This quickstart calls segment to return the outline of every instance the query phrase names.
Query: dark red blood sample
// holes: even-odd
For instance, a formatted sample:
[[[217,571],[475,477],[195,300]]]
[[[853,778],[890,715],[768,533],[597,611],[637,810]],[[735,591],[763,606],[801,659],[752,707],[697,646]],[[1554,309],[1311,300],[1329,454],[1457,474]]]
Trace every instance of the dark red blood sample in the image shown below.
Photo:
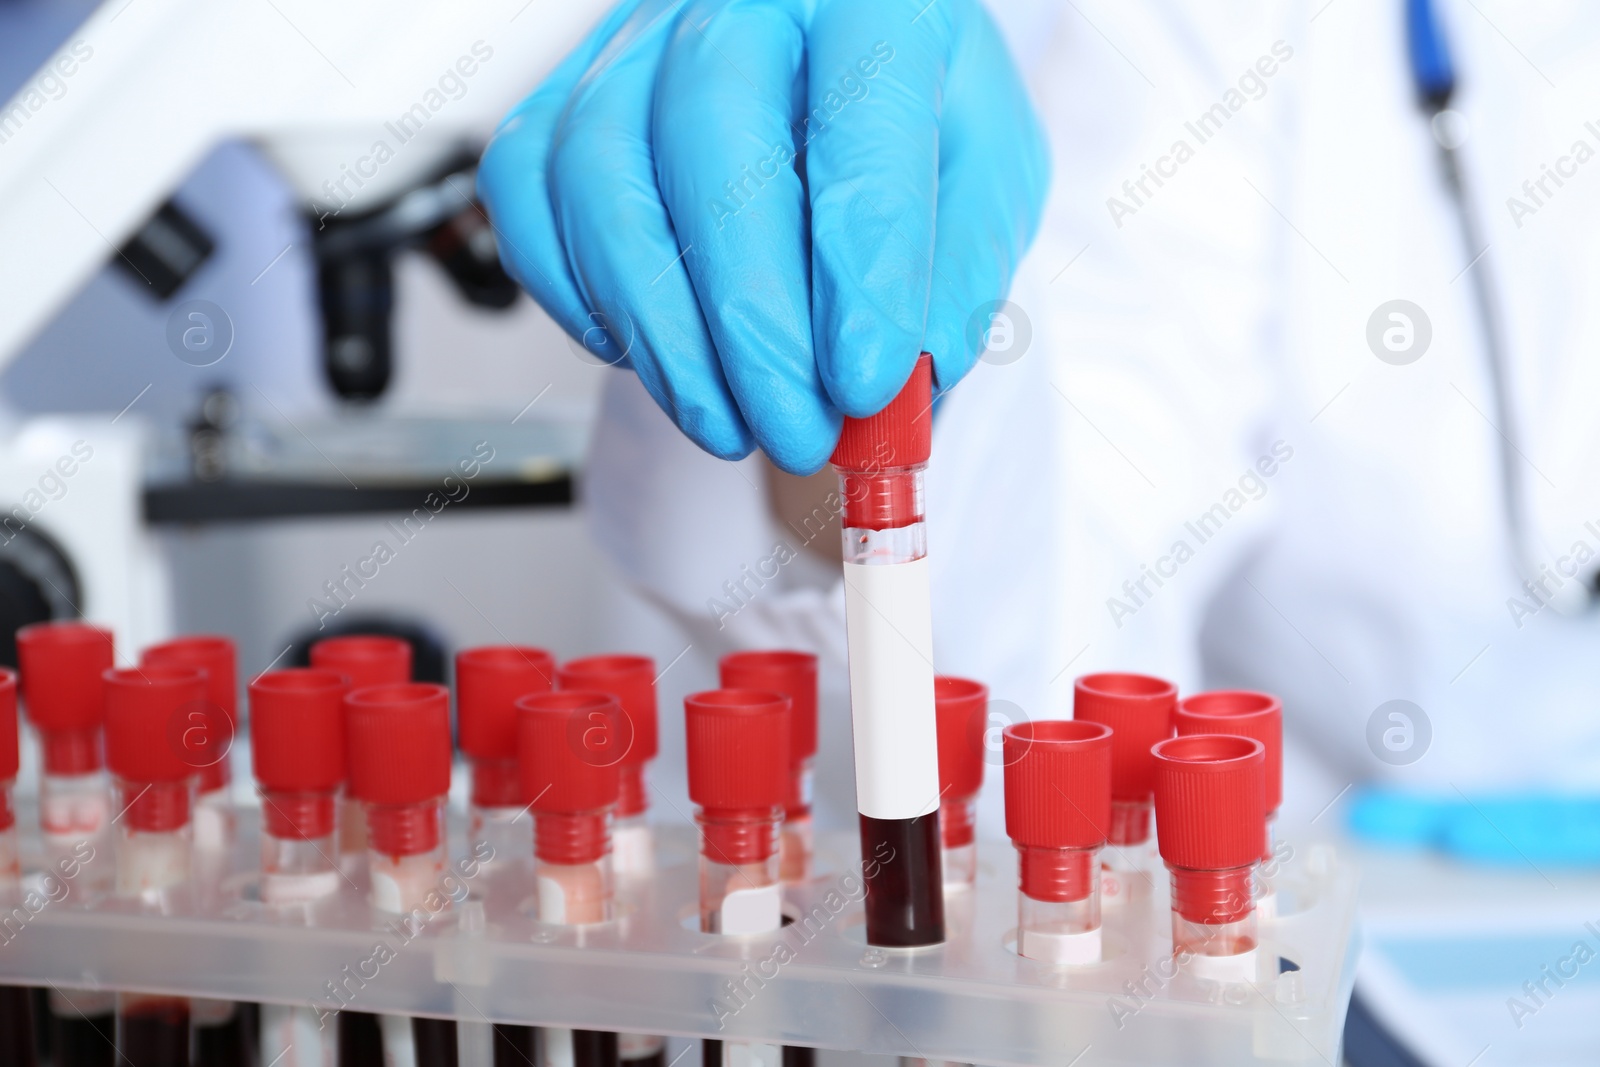
[[[493,1057],[494,1067],[528,1067],[536,1063],[535,1029],[531,1027],[496,1023],[493,1027]]]
[[[869,943],[880,947],[914,947],[940,943],[944,938],[942,859],[938,812],[909,819],[889,820],[860,815],[867,934]]]
[[[32,991],[28,988],[20,986],[0,986],[0,1064],[32,1067],[37,1063]]]
[[[618,1036],[615,1032],[605,1031],[573,1030],[572,1034],[574,1067],[620,1067]]]
[[[190,1067],[190,1014],[187,1000],[176,998],[163,998],[142,1003],[133,1009],[119,1014],[117,1026],[117,1047],[123,1059],[139,1067]]]
[[[417,1067],[458,1067],[456,1024],[454,1020],[414,1017],[411,1021]]]

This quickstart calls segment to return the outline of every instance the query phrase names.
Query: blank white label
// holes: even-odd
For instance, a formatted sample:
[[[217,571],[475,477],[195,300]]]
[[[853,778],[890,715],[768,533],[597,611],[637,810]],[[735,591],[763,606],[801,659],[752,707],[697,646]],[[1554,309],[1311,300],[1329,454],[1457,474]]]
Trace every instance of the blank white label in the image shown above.
[[[782,922],[780,887],[775,883],[767,886],[730,891],[724,898],[719,913],[719,933],[728,935],[763,933],[780,929]]]
[[[1074,965],[1079,966],[1100,963],[1102,958],[1102,935],[1100,926],[1090,930],[1070,933],[1023,930],[1019,935],[1019,951],[1021,955],[1045,963],[1061,966]]]
[[[849,660],[858,811],[872,818],[902,820],[929,814],[938,809],[939,790],[930,593],[927,559],[886,565],[844,564]]]

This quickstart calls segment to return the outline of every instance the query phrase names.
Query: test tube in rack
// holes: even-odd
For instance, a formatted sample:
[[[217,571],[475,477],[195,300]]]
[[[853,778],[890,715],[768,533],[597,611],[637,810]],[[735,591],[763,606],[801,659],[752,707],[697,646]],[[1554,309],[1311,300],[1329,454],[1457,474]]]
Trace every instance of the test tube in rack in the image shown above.
[[[784,817],[780,837],[780,876],[783,883],[801,883],[810,877],[813,842],[812,804],[813,796],[813,765],[818,745],[818,705],[817,657],[810,653],[787,650],[757,650],[732,653],[723,657],[719,665],[720,685],[725,689],[768,690],[790,698],[790,762]]]
[[[116,892],[137,899],[150,908],[163,909],[171,893],[189,882],[192,866],[192,814],[195,780],[180,738],[190,712],[206,700],[206,675],[196,667],[152,666],[104,671],[106,752],[117,790]],[[117,1047],[126,1059],[143,1067],[189,1067],[191,1006],[188,998],[123,992],[117,995]]]
[[[374,910],[387,916],[404,916],[407,924],[426,923],[452,900],[446,875],[446,847],[442,807],[450,786],[451,750],[448,691],[440,685],[402,682],[350,690],[344,697],[348,771],[354,794],[362,799],[368,834],[369,899]],[[455,1062],[456,1028],[452,1020],[384,1015],[379,1020],[387,1060],[426,1067]]]
[[[143,664],[161,666],[187,666],[203,670],[207,676],[207,695],[201,706],[188,710],[188,721],[180,732],[187,760],[197,770],[198,791],[193,820],[195,846],[203,853],[222,853],[232,846],[235,828],[235,813],[227,790],[231,780],[230,752],[237,723],[237,685],[235,644],[228,637],[212,635],[186,636],[147,648],[140,659]]]
[[[1172,736],[1177,696],[1176,685],[1158,678],[1134,673],[1102,673],[1083,676],[1075,681],[1073,719],[1104,724],[1112,729],[1112,806],[1107,848],[1104,855],[1102,904],[1116,907],[1127,899],[1147,897],[1153,882],[1154,853],[1152,807],[1155,769],[1151,746]]]
[[[20,765],[17,713],[16,674],[0,667],[0,908],[9,913],[22,903],[20,854],[12,792]],[[35,1027],[32,990],[24,986],[0,985],[0,1064],[14,1064],[18,1067],[31,1067],[36,1062]]]
[[[400,684],[411,681],[412,653],[410,643],[400,638],[376,635],[350,635],[325,639],[312,645],[309,653],[310,665],[315,668],[331,670],[346,676],[351,690],[372,686]],[[368,847],[367,828],[362,800],[355,791],[353,780],[348,780],[340,813],[339,840],[342,859],[347,866],[358,868],[365,859]]]
[[[1278,698],[1263,692],[1230,690],[1206,692],[1186,697],[1178,704],[1176,722],[1178,735],[1202,734],[1228,734],[1252,738],[1262,743],[1265,750],[1264,774],[1266,825],[1265,849],[1258,872],[1257,913],[1262,920],[1271,920],[1277,915],[1277,896],[1274,884],[1277,863],[1274,853],[1274,828],[1282,797],[1282,707]]]
[[[1257,977],[1257,920],[1253,897],[1253,874],[1265,847],[1264,777],[1266,748],[1257,740],[1230,735],[1196,734],[1168,739],[1156,745],[1155,811],[1160,852],[1171,875],[1173,948],[1176,959],[1198,977],[1229,983],[1249,983]]]
[[[1018,954],[1053,965],[1084,965],[1098,963],[1102,957],[1099,860],[1111,819],[1112,731],[1102,724],[1073,720],[1046,720],[1013,724],[1003,731],[1005,814],[1007,831],[1017,850],[1019,875]]]
[[[622,878],[647,876],[653,868],[653,845],[646,817],[650,803],[645,769],[658,753],[658,716],[654,660],[642,655],[610,654],[577,658],[558,667],[557,682],[560,689],[607,693],[614,697],[627,721],[621,738],[625,748],[618,765],[620,793],[612,831],[614,871]]]
[[[988,699],[987,687],[973,680],[941,675],[935,679],[935,695],[938,724],[938,750],[941,793],[940,812],[943,872],[945,888],[969,887],[975,883],[977,870],[976,803],[983,781]]]
[[[839,473],[843,503],[842,542],[855,773],[862,857],[876,861],[865,881],[866,940],[873,946],[910,948],[943,942],[945,934],[939,815],[939,785],[931,618],[923,482],[931,449],[932,358],[924,352],[898,395],[878,415],[845,419],[831,462]]]
[[[608,922],[615,916],[611,826],[620,793],[620,763],[634,735],[615,697],[605,692],[566,690],[519,698],[519,746],[524,793],[534,813],[535,903],[537,919],[548,924],[579,927]],[[538,1067],[617,1067],[620,1057],[617,1033],[541,1026],[538,1037]]]
[[[723,689],[692,694],[685,701],[689,795],[697,807],[696,821],[700,828],[699,887],[700,928],[702,932],[732,936],[775,932],[782,926],[778,831],[782,822],[790,764],[790,698],[778,692],[742,689]],[[702,1067],[782,1067],[782,1047],[775,1043],[704,1041]]]
[[[458,652],[454,665],[460,747],[471,762],[470,831],[473,842],[487,842],[495,862],[531,856],[531,838],[525,818],[526,805],[522,797],[518,755],[516,700],[527,694],[552,691],[556,676],[556,664],[549,652],[531,647],[506,645],[474,648]]]

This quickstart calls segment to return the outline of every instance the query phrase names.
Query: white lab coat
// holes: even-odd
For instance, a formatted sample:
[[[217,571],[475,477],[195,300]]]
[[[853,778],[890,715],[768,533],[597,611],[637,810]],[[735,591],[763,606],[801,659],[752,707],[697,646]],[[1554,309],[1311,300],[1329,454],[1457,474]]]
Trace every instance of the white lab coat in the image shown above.
[[[1350,0],[1286,5],[1237,0],[1081,0],[1075,6],[996,0],[1054,144],[1054,186],[1042,230],[1011,295],[1033,324],[1032,349],[1010,365],[980,365],[940,408],[927,489],[938,670],[985,680],[1011,717],[1069,715],[1073,677],[1092,670],[1135,669],[1171,677],[1186,691],[1222,685],[1266,688],[1283,696],[1289,737],[1287,817],[1314,818],[1350,783],[1379,777],[1440,788],[1600,782],[1596,619],[1542,610],[1516,624],[1490,414],[1493,407],[1458,237],[1405,69],[1399,0]],[[1536,530],[1557,556],[1583,538],[1600,559],[1596,332],[1600,159],[1588,163],[1518,229],[1503,201],[1581,138],[1600,151],[1600,36],[1600,16],[1574,2],[1528,10],[1508,0],[1442,4],[1464,77],[1460,103],[1472,130],[1465,151],[1504,309]],[[819,780],[825,813],[843,819],[852,811],[841,592],[833,574],[792,564],[720,626],[713,600],[793,534],[768,517],[755,462],[721,464],[682,440],[629,375],[610,382],[588,472],[587,502],[598,541],[707,664],[729,648],[794,644],[823,654],[825,693]],[[1395,297],[1419,303],[1432,323],[1431,349],[1409,367],[1380,363],[1365,341],[1368,316]],[[1373,710],[1394,698],[1414,701],[1432,724],[1427,754],[1403,767],[1377,760],[1366,739]],[[1272,72],[1244,85],[1237,111],[1189,129],[1266,57]],[[986,834],[1000,834],[998,769],[990,768],[981,816]],[[1132,198],[1147,163],[1170,176]],[[1169,157],[1180,139],[1193,151],[1180,164]],[[663,725],[669,769],[676,727]]]

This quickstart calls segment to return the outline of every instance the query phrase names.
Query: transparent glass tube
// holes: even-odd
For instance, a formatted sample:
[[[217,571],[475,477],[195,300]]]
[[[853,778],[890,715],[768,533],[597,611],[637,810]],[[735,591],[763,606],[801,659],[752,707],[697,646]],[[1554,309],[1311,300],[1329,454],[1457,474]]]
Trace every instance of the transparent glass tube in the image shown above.
[[[480,759],[472,760],[472,785],[469,809],[469,832],[472,845],[487,845],[491,859],[485,862],[501,862],[531,857],[531,817],[522,798],[518,763],[516,759]]]
[[[152,897],[188,881],[192,871],[192,781],[147,783],[118,779],[116,784],[121,815],[117,824],[115,886],[117,894],[125,896]]]
[[[1101,961],[1100,848],[1047,848],[1019,845],[1018,953],[1026,957],[1055,965],[1087,965]]]
[[[654,869],[654,847],[653,834],[645,813],[629,815],[620,815],[614,820],[612,836],[612,852],[615,872],[619,878],[633,879],[647,877]]]
[[[44,774],[40,780],[39,805],[41,840],[47,865],[60,872],[66,864],[80,870],[78,881],[86,892],[109,891],[114,883],[114,864],[108,860],[94,861],[111,854],[111,793],[109,777],[102,770],[70,775]]]
[[[365,861],[368,848],[368,831],[364,803],[346,793],[340,800],[338,838],[342,864],[348,867],[358,867]]]
[[[1153,804],[1149,801],[1114,800],[1106,848],[1103,853],[1102,902],[1106,907],[1118,907],[1126,900],[1147,898],[1154,884],[1151,874],[1156,859],[1152,832],[1153,824]]]
[[[332,792],[305,793],[262,790],[261,895],[264,902],[271,904],[295,904],[323,897],[337,891],[342,878],[337,868],[337,855],[334,828],[337,800]]]
[[[791,780],[789,801],[787,805],[779,839],[781,880],[785,883],[799,883],[810,879],[814,844],[814,832],[811,807],[814,790],[814,759],[807,758],[794,766]]]
[[[1253,879],[1255,864],[1219,870],[1199,870],[1170,866],[1173,899],[1172,930],[1174,953],[1181,958],[1212,960],[1248,957],[1258,945],[1257,918],[1253,897]]]
[[[702,932],[720,934],[752,934],[780,929],[782,922],[778,844],[779,813],[735,816],[713,815],[702,810],[695,815],[702,832],[702,846],[699,861],[699,892],[700,924]]]
[[[403,914],[420,907],[431,913],[447,907],[450,898],[441,885],[446,866],[446,844],[443,829],[443,799],[437,798],[429,801],[399,805],[366,804],[365,819],[369,832],[367,862],[370,880],[370,903],[380,911]]]
[[[535,819],[536,897],[539,921],[562,925],[585,925],[608,922],[615,916],[614,902],[615,880],[611,847],[611,811],[576,813],[539,813]]]
[[[976,797],[962,797],[945,799],[940,805],[940,821],[943,850],[943,883],[946,888],[970,887],[975,884],[977,871],[976,826]]]
[[[208,852],[224,852],[231,848],[235,837],[237,825],[237,815],[226,786],[199,793],[193,817],[195,844],[197,849]]]

